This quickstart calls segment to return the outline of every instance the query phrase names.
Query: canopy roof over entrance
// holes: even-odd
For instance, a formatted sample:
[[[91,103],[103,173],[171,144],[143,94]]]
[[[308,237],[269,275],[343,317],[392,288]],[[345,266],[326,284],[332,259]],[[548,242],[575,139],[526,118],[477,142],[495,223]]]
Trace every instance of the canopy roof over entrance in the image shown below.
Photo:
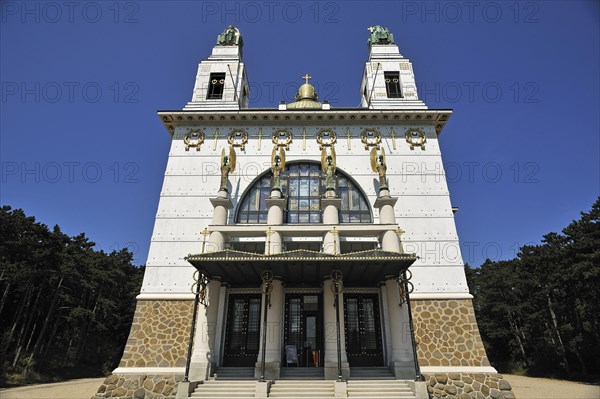
[[[336,255],[306,250],[295,250],[269,255],[230,250],[194,255],[190,255],[186,258],[195,268],[209,277],[220,276],[223,281],[235,286],[258,286],[261,282],[261,273],[265,270],[271,270],[275,276],[279,276],[288,284],[298,284],[319,283],[335,269],[341,270],[345,286],[358,285],[362,286],[374,284],[384,280],[386,276],[398,275],[409,267],[418,258],[413,254],[402,254],[384,251],[376,249],[372,250],[340,254]]]

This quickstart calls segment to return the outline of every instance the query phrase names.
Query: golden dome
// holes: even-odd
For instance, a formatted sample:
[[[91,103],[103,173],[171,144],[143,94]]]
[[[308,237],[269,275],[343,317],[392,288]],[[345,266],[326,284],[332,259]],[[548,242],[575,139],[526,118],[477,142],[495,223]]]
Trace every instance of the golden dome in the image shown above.
[[[307,82],[311,78],[307,73],[303,78],[307,81],[300,86],[298,91],[295,97],[296,102],[288,104],[286,108],[291,109],[304,108],[321,109],[322,105],[318,100],[318,95],[315,90],[314,86]]]

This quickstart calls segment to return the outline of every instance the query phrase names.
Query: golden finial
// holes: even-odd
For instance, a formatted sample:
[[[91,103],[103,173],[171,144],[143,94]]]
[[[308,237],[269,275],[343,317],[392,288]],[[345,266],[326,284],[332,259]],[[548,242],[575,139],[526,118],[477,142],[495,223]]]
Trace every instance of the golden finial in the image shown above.
[[[271,236],[275,233],[272,229],[270,226],[266,232],[267,238],[267,255],[270,255],[271,245]]]
[[[375,29],[376,28],[372,26],[367,29],[372,33]]]
[[[307,84],[309,83],[308,80],[312,78],[312,77],[307,74],[304,74],[306,75],[301,78],[305,79],[305,83]]]
[[[205,246],[207,237],[211,234],[210,233],[206,227],[201,233],[203,236],[202,249],[202,253],[205,253]]]

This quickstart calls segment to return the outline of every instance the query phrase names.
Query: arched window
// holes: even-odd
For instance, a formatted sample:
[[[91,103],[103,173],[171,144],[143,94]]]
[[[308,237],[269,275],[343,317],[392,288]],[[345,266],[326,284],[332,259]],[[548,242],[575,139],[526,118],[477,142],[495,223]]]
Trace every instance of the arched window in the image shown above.
[[[284,217],[284,223],[322,223],[322,213],[320,207],[320,198],[324,192],[323,177],[320,165],[315,163],[288,163],[286,171],[281,174],[281,190],[287,201]],[[341,200],[341,208],[339,213],[340,223],[372,223],[371,210],[366,198],[354,181],[338,169],[336,173],[337,177],[337,193]],[[253,185],[247,189],[240,203],[236,217],[236,223],[247,224],[267,222],[267,208],[264,200],[270,196],[272,174],[268,172],[255,181]]]

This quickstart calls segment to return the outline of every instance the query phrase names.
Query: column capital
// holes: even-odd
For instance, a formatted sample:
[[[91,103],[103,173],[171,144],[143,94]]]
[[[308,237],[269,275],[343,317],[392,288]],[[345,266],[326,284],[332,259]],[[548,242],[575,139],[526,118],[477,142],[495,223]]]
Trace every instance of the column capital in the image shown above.
[[[227,209],[232,209],[233,207],[231,200],[229,198],[217,197],[215,198],[210,198],[210,201],[214,208],[215,207],[222,206],[226,208]]]
[[[341,198],[332,198],[324,197],[326,198],[321,198],[321,207],[323,208],[331,205],[337,208],[338,210],[341,206]]]
[[[267,207],[268,208],[272,208],[270,207],[275,206],[283,209],[285,207],[287,199],[283,198],[271,197],[265,199],[265,203]]]
[[[398,201],[398,197],[386,196],[381,196],[377,198],[374,204],[375,209],[376,208],[381,208],[384,206],[388,205],[395,206],[396,202]]]

